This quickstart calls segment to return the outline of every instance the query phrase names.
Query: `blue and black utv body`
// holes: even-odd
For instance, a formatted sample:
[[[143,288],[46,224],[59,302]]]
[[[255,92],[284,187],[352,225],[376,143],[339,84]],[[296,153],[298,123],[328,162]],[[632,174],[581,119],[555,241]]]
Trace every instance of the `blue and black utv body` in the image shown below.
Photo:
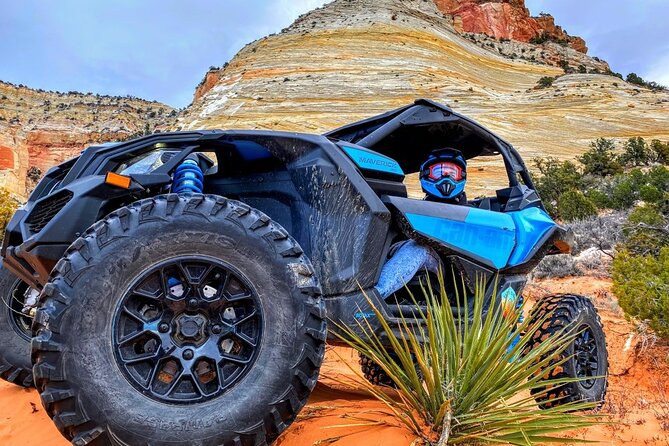
[[[315,385],[326,339],[326,319],[354,328],[362,317],[378,328],[380,322],[369,316],[367,294],[392,326],[401,314],[413,315],[416,305],[396,295],[383,299],[375,288],[393,243],[408,239],[431,247],[473,294],[477,277],[488,279],[487,296],[510,289],[520,297],[529,273],[545,255],[569,252],[570,234],[547,215],[518,152],[508,143],[471,120],[438,103],[418,99],[414,104],[319,135],[266,131],[200,131],[151,134],[131,141],[88,147],[81,155],[50,170],[8,225],[2,248],[3,270],[15,308],[6,318],[23,339],[32,338],[33,379],[49,412],[64,435],[78,444],[160,443],[176,436],[194,444],[253,444],[274,439],[292,421]],[[462,206],[408,198],[404,175],[415,174],[432,150],[457,146],[466,159],[500,156],[508,175],[508,187]],[[572,296],[575,314],[590,315],[595,322],[584,322],[599,352],[596,361],[574,373],[593,377],[593,386],[570,391],[574,398],[602,399],[605,385],[606,354],[601,329],[591,304]],[[18,359],[3,357],[5,379],[29,381],[29,368]],[[336,326],[331,323],[327,341],[337,343]],[[258,386],[265,394],[249,396],[248,386]],[[39,304],[28,299],[41,289]],[[471,309],[458,309],[465,318]],[[152,416],[161,412],[160,424]]]

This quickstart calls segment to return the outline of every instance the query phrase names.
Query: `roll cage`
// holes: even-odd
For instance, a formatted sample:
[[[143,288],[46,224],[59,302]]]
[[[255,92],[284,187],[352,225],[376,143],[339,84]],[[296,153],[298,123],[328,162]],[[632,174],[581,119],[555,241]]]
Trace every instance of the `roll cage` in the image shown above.
[[[461,151],[467,160],[480,156],[502,156],[506,169],[510,187],[518,186],[521,182],[530,189],[535,189],[531,177],[520,155],[512,145],[474,121],[439,103],[425,99],[418,99],[413,104],[344,126],[324,134],[327,138],[350,142],[387,156],[397,161],[406,174],[418,172],[421,164],[432,150],[443,148],[447,143]]]

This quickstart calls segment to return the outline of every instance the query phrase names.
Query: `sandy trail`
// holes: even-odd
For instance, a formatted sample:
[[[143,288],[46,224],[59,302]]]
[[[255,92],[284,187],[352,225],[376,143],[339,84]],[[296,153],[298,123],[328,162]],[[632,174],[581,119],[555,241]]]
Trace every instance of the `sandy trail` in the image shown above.
[[[626,320],[611,293],[609,280],[586,277],[543,281],[530,287],[526,294],[531,300],[546,292],[578,292],[592,297],[602,317],[605,327],[610,358],[610,384],[607,401],[603,408],[610,420],[611,424],[571,433],[570,438],[584,438],[605,445],[669,445],[669,367],[666,360],[669,350],[666,345],[652,344],[653,338],[640,333]],[[349,349],[329,347],[322,370],[320,381],[308,403],[295,422],[275,444],[282,446],[409,446],[415,441],[414,436],[390,417],[384,405],[364,394],[359,385],[341,383],[355,376],[346,363],[357,366],[357,354]],[[69,444],[59,434],[42,407],[36,391],[22,389],[1,381],[0,386],[0,444],[6,446],[56,446]],[[571,444],[567,438],[564,444]]]

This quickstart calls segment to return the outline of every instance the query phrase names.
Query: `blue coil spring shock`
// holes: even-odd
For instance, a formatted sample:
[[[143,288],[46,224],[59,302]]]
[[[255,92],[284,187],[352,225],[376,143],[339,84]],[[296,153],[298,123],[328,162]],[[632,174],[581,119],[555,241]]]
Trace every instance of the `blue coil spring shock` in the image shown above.
[[[173,176],[173,180],[171,190],[174,193],[187,193],[185,192],[199,193],[203,193],[203,183],[204,177],[203,172],[196,161],[191,159],[186,159],[177,167]]]

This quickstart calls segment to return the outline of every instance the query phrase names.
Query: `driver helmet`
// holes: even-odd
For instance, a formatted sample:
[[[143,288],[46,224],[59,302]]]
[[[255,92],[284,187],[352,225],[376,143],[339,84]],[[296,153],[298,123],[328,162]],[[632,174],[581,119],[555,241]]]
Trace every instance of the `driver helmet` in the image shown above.
[[[466,170],[467,164],[465,159],[461,152],[455,149],[449,148],[446,148],[432,151],[428,158],[422,165],[420,169],[420,180],[423,191],[427,194],[435,198],[446,200],[455,199],[464,192],[466,181]]]

